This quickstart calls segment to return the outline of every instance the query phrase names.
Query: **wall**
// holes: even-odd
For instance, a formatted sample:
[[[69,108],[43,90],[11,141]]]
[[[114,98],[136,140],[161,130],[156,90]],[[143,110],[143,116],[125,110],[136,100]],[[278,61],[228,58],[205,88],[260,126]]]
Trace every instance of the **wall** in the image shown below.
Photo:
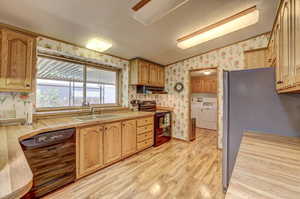
[[[71,45],[56,41],[43,38],[38,38],[38,51],[41,52],[48,53],[56,55],[63,55],[67,57],[74,58],[95,63],[102,64],[122,69],[120,75],[122,92],[120,94],[120,100],[122,105],[128,107],[128,78],[129,62],[126,60],[111,56],[99,53],[83,48],[76,47]],[[23,93],[6,93],[0,92],[0,119],[21,118],[26,118],[28,123],[32,123],[32,112],[34,111],[35,103],[35,98],[34,93],[29,94]]]
[[[187,127],[188,119],[188,95],[187,88],[189,84],[188,74],[190,69],[194,69],[212,67],[218,67],[219,73],[219,106],[220,110],[219,115],[219,145],[221,148],[222,134],[222,95],[223,91],[222,84],[222,70],[238,70],[244,68],[244,55],[243,51],[253,49],[261,48],[267,46],[269,35],[263,35],[248,40],[198,56],[186,60],[169,66],[165,69],[166,75],[165,83],[168,94],[164,95],[147,95],[137,94],[134,86],[128,86],[128,76],[129,62],[125,60],[77,47],[63,43],[43,38],[39,38],[38,41],[39,51],[56,54],[62,54],[66,56],[102,64],[109,65],[113,67],[117,67],[121,69],[122,88],[121,99],[121,104],[128,107],[128,103],[133,99],[148,100],[156,100],[159,106],[174,107],[173,122],[173,136],[182,139],[188,139],[188,133]],[[32,115],[34,104],[34,95],[29,95],[28,97],[24,97],[22,93],[0,93],[0,119],[3,119],[19,117],[27,117],[29,124],[32,120]],[[178,93],[173,89],[176,82],[182,82],[186,88],[180,93]]]
[[[188,139],[188,98],[189,74],[189,69],[198,69],[210,67],[218,67],[219,77],[218,76],[219,84],[218,96],[219,106],[218,124],[219,126],[219,138],[218,142],[221,149],[222,145],[222,131],[223,89],[222,84],[223,78],[222,74],[223,70],[237,70],[244,69],[244,55],[243,51],[253,49],[266,47],[269,39],[269,35],[263,35],[248,40],[206,53],[177,63],[169,66],[165,69],[166,75],[166,87],[167,95],[144,95],[136,94],[134,88],[130,86],[129,91],[129,100],[133,99],[148,100],[156,100],[158,105],[163,106],[172,107],[174,108],[173,121],[173,136],[180,139]],[[185,88],[181,93],[177,93],[173,88],[177,82],[182,82]]]

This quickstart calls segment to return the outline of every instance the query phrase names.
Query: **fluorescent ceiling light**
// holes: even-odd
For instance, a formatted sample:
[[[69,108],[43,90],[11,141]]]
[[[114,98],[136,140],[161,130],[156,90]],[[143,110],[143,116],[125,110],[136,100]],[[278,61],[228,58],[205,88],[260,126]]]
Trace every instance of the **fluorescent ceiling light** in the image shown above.
[[[186,49],[194,46],[208,41],[225,35],[244,28],[254,24],[258,22],[259,18],[259,12],[256,7],[256,6],[250,8],[218,22],[202,29],[195,32],[191,34],[181,38],[177,40],[177,46],[182,49]]]
[[[103,52],[107,50],[112,47],[112,44],[109,43],[98,39],[93,39],[91,40],[90,40],[86,46],[87,48],[101,52]]]

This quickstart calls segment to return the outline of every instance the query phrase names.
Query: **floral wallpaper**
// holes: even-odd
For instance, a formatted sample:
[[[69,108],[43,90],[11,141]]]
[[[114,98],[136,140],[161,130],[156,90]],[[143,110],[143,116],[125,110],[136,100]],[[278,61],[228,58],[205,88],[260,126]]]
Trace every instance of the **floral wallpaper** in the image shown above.
[[[31,123],[32,121],[32,101],[33,95],[28,93],[13,93],[4,92],[0,93],[0,119],[9,119],[22,118],[26,119],[27,123]]]
[[[121,89],[120,90],[120,102],[123,106],[128,107],[128,80],[129,62],[126,60],[111,56],[99,53],[83,48],[76,47],[71,45],[56,41],[45,38],[40,37],[38,40],[38,51],[55,55],[63,55],[63,56],[77,59],[95,63],[102,64],[121,69],[121,72],[119,77]],[[35,97],[34,93],[10,93],[0,92],[0,120],[7,119],[23,118],[26,119],[27,123],[32,123],[32,112],[34,111],[35,103]]]
[[[223,99],[223,76],[222,74],[223,70],[239,70],[244,68],[244,55],[243,51],[253,49],[267,47],[269,35],[262,35],[236,44],[203,54],[169,66],[165,70],[165,82],[167,95],[148,95],[136,94],[134,87],[130,86],[129,91],[129,100],[133,99],[146,100],[155,100],[159,106],[174,107],[173,120],[173,136],[180,139],[188,139],[188,91],[187,89],[189,85],[189,69],[198,69],[212,67],[218,67],[219,81],[218,99],[219,105],[218,126],[219,124],[219,137],[218,144],[221,149],[222,147],[222,135]],[[185,88],[181,93],[177,93],[173,88],[177,82],[182,82]]]

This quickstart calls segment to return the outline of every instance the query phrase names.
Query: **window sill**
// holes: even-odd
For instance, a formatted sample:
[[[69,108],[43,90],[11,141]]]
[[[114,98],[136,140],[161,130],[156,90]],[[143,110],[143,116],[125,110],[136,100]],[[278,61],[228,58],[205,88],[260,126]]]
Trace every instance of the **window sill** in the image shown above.
[[[36,111],[37,112],[33,113],[33,120],[35,121],[43,119],[47,119],[65,117],[70,117],[75,116],[88,115],[92,114],[91,109],[86,107],[81,108],[77,107],[78,108],[72,109],[69,108],[65,109],[47,109],[47,112],[45,109]],[[129,108],[120,106],[118,105],[114,105],[116,106],[92,106],[94,109],[94,113],[96,114],[100,114],[114,112],[120,112],[129,111]]]

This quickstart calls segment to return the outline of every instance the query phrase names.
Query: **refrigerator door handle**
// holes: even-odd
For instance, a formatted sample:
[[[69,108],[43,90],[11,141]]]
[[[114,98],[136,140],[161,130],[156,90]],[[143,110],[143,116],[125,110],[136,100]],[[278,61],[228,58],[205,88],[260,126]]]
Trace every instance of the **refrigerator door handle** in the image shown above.
[[[228,127],[229,123],[229,72],[227,71],[223,71],[223,141],[223,154],[222,173],[222,179],[223,187],[224,191],[227,190],[229,182],[228,161],[228,137],[229,131],[228,133],[229,125]]]

